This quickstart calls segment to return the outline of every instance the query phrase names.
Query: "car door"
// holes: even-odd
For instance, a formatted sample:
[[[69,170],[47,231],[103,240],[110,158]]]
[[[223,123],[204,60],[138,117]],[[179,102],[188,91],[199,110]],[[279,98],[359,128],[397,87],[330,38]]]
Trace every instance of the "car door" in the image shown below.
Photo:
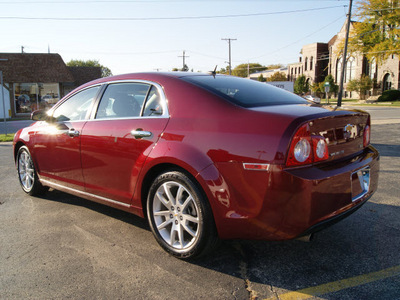
[[[56,107],[52,115],[52,122],[44,122],[43,126],[38,126],[39,130],[33,136],[34,141],[33,144],[36,160],[40,174],[42,180],[46,180],[61,185],[61,186],[84,191],[84,183],[81,168],[80,143],[82,129],[88,118],[95,98],[99,91],[100,86],[95,86],[76,93]]]
[[[108,85],[101,98],[96,112],[85,126],[81,136],[81,148],[82,166],[86,192],[105,198],[102,200],[116,201],[126,204],[130,204],[141,167],[152,148],[159,138],[168,121],[168,113],[165,99],[161,87],[147,82],[122,82]]]

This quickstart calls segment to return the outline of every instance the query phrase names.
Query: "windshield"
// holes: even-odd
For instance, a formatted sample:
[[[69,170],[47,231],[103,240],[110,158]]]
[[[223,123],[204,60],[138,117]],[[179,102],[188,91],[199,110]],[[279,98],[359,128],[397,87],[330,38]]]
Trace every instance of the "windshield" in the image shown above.
[[[276,105],[299,104],[306,104],[308,102],[302,98],[292,93],[265,83],[248,79],[229,76],[195,76],[186,76],[181,79],[190,82],[221,96],[231,102],[243,107],[249,108],[254,107]]]

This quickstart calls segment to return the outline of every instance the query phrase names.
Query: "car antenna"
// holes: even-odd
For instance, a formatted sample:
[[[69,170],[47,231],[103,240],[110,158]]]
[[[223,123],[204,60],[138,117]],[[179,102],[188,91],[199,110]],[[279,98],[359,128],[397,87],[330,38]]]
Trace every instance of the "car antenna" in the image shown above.
[[[214,79],[215,77],[217,73],[217,71],[216,73],[217,67],[219,65],[216,65],[213,71],[209,71],[210,76],[211,75],[213,75]]]

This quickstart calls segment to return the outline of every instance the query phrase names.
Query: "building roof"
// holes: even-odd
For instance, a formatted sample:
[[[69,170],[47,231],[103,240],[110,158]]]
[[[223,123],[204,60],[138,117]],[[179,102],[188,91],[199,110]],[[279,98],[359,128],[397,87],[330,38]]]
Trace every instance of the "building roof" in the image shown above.
[[[268,73],[283,72],[287,71],[288,67],[280,67],[282,68],[273,69],[269,69],[261,71],[257,71],[250,74],[251,75],[265,74]]]
[[[75,85],[78,86],[88,82],[102,77],[102,74],[101,67],[68,67],[68,68],[75,80]]]
[[[0,70],[3,71],[4,82],[9,83],[13,82],[15,83],[19,83],[26,82],[24,83],[34,82],[45,83],[68,82],[74,82],[75,80],[59,54],[33,53],[0,53]]]
[[[328,43],[329,47],[333,45],[336,41],[338,37],[337,35],[336,35],[332,37]]]

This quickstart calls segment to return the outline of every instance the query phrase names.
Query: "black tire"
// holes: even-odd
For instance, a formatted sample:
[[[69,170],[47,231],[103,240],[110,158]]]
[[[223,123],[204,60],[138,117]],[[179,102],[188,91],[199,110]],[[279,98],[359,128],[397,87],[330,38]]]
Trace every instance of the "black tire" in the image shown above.
[[[40,182],[38,178],[32,158],[29,150],[26,146],[22,146],[18,151],[17,156],[16,163],[19,181],[23,191],[32,196],[36,196],[43,195],[48,189],[48,187],[44,187]]]
[[[218,239],[211,209],[207,200],[198,184],[183,173],[178,171],[170,171],[160,175],[155,179],[150,188],[147,201],[147,216],[152,232],[160,246],[169,253],[174,256],[181,259],[191,259],[208,253],[216,246]]]

